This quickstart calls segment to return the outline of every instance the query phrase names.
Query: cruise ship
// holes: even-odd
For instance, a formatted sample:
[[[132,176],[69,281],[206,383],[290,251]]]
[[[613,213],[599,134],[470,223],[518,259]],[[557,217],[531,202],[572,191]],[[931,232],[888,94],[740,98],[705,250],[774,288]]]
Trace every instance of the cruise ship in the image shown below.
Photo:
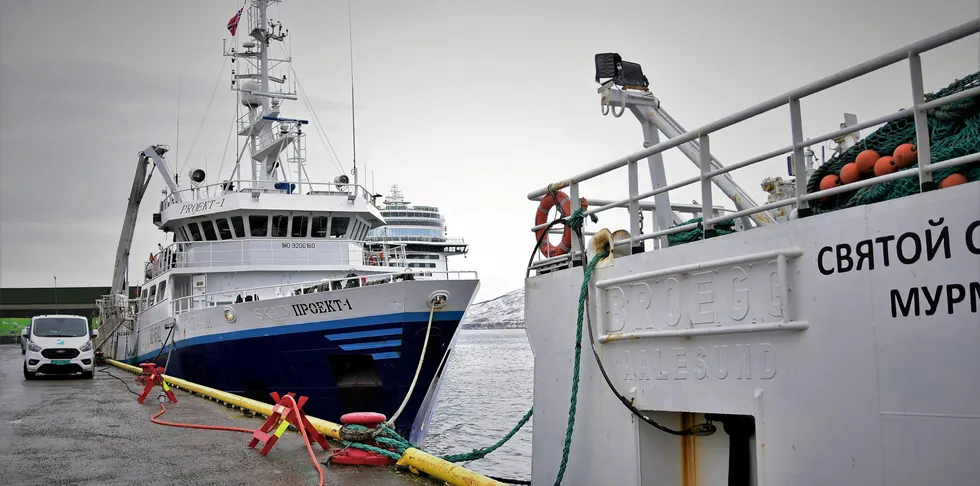
[[[477,273],[424,268],[433,278],[416,280],[405,265],[410,259],[406,245],[368,240],[368,233],[388,224],[377,205],[377,196],[358,183],[357,166],[346,170],[339,161],[306,161],[307,121],[282,115],[288,101],[298,99],[291,56],[278,56],[288,32],[279,20],[268,19],[267,8],[278,0],[251,0],[227,22],[232,37],[223,54],[232,61],[231,85],[240,113],[231,123],[241,139],[237,162],[223,174],[212,175],[194,166],[179,181],[166,145],[151,145],[139,152],[135,177],[117,251],[112,290],[98,302],[107,333],[98,345],[106,356],[132,365],[151,361],[166,367],[166,374],[269,403],[271,391],[309,397],[305,412],[332,421],[349,412],[380,411],[403,436],[422,442],[438,391],[439,377],[453,345],[460,322],[480,287]],[[167,188],[151,220],[171,243],[149,257],[137,300],[126,298],[126,273],[140,202],[155,169]],[[306,166],[314,162],[343,171],[330,181],[309,181]]]
[[[433,206],[414,205],[406,201],[397,184],[391,186],[389,194],[384,200],[380,212],[387,225],[369,231],[366,239],[370,241],[369,250],[375,253],[382,252],[385,245],[395,245],[404,248],[404,252],[392,257],[391,265],[409,268],[414,277],[422,279],[444,279],[452,277],[448,272],[448,257],[456,255],[466,255],[469,247],[461,237],[448,237],[445,221],[438,208]]]

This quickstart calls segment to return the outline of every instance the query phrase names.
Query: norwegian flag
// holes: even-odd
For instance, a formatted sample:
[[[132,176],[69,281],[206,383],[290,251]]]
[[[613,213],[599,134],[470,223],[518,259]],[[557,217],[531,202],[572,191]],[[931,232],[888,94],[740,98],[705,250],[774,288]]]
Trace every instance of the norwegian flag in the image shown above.
[[[233,36],[236,34],[237,28],[242,15],[243,8],[240,8],[236,14],[229,20],[227,24],[227,28]]]

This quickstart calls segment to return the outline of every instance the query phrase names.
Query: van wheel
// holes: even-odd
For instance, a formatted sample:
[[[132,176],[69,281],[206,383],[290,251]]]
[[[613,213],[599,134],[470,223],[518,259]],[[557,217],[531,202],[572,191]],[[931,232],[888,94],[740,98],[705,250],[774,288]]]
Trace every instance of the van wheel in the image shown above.
[[[93,371],[89,371],[85,372],[82,373],[83,378],[88,379],[92,379],[94,376],[94,369]]]
[[[35,378],[36,373],[28,371],[26,364],[26,362],[24,362],[23,366],[23,370],[24,376],[26,380],[31,380]]]

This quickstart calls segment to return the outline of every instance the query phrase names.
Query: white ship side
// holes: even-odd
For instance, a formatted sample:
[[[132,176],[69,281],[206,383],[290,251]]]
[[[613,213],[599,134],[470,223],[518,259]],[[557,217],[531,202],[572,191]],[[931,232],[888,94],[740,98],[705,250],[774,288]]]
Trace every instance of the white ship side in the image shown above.
[[[980,18],[953,28],[693,130],[684,130],[650,92],[640,66],[611,53],[596,55],[597,80],[603,113],[637,118],[643,128],[644,149],[578,175],[558,174],[527,197],[544,205],[567,199],[566,216],[579,207],[580,195],[588,198],[587,216],[618,207],[628,209],[630,227],[618,230],[588,223],[596,235],[582,247],[573,236],[569,253],[545,246],[525,282],[525,325],[535,355],[532,483],[580,485],[614,484],[625,485],[975,485],[980,477],[980,383],[975,376],[980,367],[980,208],[980,71],[953,81],[938,93],[924,93],[920,54],[980,33]],[[800,99],[898,62],[908,68],[912,107],[860,123],[854,118],[823,135],[805,140]],[[761,147],[752,158],[725,166],[709,143],[718,131],[788,105],[791,138],[786,146]],[[755,204],[736,182],[741,167],[788,157],[790,180],[768,179],[763,184],[774,196],[764,205]],[[576,322],[584,271],[598,253],[608,249],[612,237],[612,254],[597,262],[588,287],[577,396],[571,394],[576,358]],[[680,181],[666,180],[662,152],[676,148],[700,168],[700,176]],[[628,186],[605,201],[592,191],[592,178],[618,169]],[[814,168],[809,147],[836,140],[841,146],[831,159]],[[701,189],[702,201],[693,205],[675,204],[677,189],[688,185]],[[712,200],[713,185],[729,198],[734,208],[719,210]],[[875,169],[863,175],[857,156],[872,149]],[[576,406],[569,453],[562,451],[572,403]],[[649,167],[651,190],[641,190],[638,165]],[[807,134],[828,130],[808,125]]]

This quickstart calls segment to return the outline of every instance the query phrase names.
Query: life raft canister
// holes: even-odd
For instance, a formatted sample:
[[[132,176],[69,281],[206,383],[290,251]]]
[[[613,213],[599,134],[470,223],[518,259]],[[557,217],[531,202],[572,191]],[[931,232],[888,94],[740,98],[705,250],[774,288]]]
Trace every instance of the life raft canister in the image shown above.
[[[553,245],[546,236],[542,241],[542,235],[548,229],[542,228],[535,232],[536,241],[541,240],[540,250],[543,256],[548,257],[564,255],[571,250],[572,231],[570,226],[565,223],[561,241],[558,245]],[[549,212],[555,203],[556,198],[565,217],[571,215],[571,201],[567,194],[558,190],[554,196],[547,195],[540,200],[535,219],[535,226],[547,223]]]

